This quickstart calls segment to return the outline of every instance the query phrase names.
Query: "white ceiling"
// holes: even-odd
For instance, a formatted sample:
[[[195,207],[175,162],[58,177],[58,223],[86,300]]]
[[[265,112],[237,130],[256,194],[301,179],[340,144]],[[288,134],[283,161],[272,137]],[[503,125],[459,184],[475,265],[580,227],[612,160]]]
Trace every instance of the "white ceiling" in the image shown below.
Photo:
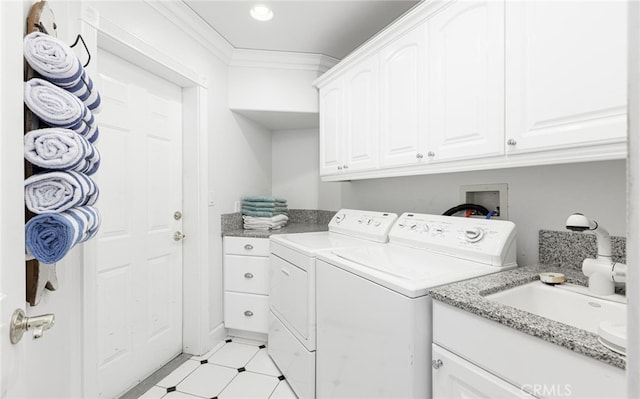
[[[321,54],[341,59],[416,4],[419,0],[324,0],[252,1],[182,0],[235,48],[296,52]],[[274,12],[273,20],[266,22],[254,21],[249,14],[249,8],[258,3],[268,5]]]

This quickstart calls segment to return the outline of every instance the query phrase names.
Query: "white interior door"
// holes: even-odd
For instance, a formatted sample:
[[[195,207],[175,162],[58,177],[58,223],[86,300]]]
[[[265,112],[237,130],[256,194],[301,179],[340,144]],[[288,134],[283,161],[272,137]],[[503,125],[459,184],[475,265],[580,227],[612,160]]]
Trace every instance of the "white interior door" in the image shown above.
[[[94,295],[91,307],[85,310],[87,329],[86,351],[95,351],[93,358],[97,366],[97,396],[114,397],[131,387],[181,352],[182,344],[182,242],[174,240],[174,233],[182,230],[182,220],[174,218],[174,213],[182,210],[182,103],[181,88],[108,52],[100,50],[98,54],[99,86],[104,110],[98,115],[100,130],[99,147],[102,163],[96,179],[102,193],[98,205],[103,217],[100,233],[94,241],[93,254],[88,255],[91,276],[88,280],[92,286],[86,287],[89,296]]]

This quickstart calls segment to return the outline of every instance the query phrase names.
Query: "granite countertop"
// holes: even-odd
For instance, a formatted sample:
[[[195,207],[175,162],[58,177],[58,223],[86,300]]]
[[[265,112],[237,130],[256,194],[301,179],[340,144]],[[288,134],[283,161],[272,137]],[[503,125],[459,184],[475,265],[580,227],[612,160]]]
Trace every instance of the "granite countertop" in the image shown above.
[[[222,236],[246,237],[259,238],[268,238],[272,235],[277,234],[286,234],[328,231],[328,224],[336,212],[334,211],[300,209],[290,209],[288,213],[289,217],[289,221],[283,228],[274,230],[247,230],[243,229],[243,221],[241,213],[225,214],[221,215],[221,232]]]
[[[240,228],[225,231],[221,234],[224,236],[245,237],[262,238],[268,238],[272,235],[281,234],[304,233],[309,232],[328,231],[328,224],[300,223],[290,223],[280,229],[274,230],[247,230]]]
[[[557,272],[564,273],[567,278],[567,282],[579,285],[586,285],[586,278],[581,271],[573,270],[552,265],[539,264],[515,269],[443,286],[431,289],[428,293],[433,299],[497,322],[506,326],[585,355],[619,368],[625,369],[626,363],[626,357],[609,350],[597,341],[597,334],[580,329],[489,300],[485,299],[484,296],[540,279],[537,275],[542,272]]]

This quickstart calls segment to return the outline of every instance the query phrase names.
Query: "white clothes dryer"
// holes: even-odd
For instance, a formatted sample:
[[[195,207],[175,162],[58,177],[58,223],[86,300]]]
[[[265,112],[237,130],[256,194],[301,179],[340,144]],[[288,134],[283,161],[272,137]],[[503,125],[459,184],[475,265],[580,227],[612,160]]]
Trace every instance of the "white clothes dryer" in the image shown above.
[[[316,267],[317,331],[317,349],[316,394],[319,398],[431,398],[432,301],[426,294],[430,288],[516,267],[515,224],[505,221],[404,213],[390,230],[388,245],[335,249],[319,254]]]
[[[286,378],[293,391],[301,398],[315,398],[316,342],[316,307],[315,303],[316,285],[316,257],[319,252],[330,249],[370,246],[387,242],[390,229],[397,218],[398,214],[345,209],[341,209],[331,220],[328,226],[329,231],[321,232],[274,235],[270,237],[270,277],[268,353]]]

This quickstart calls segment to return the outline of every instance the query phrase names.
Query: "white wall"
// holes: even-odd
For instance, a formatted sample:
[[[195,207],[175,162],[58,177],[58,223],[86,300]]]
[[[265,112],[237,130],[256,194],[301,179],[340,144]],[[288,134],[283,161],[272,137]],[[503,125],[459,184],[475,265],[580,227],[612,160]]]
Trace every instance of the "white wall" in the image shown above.
[[[387,211],[400,213],[405,211],[440,214],[451,207],[461,203],[459,189],[461,185],[499,183],[508,183],[508,205],[509,219],[516,223],[518,238],[518,261],[520,265],[537,263],[537,238],[539,229],[565,230],[564,224],[568,215],[577,211],[597,220],[613,235],[626,236],[626,170],[625,161],[613,161],[471,172],[355,181],[343,185],[342,207]]]
[[[272,195],[288,199],[288,208],[301,209],[318,209],[318,188],[319,184],[318,169],[319,156],[318,149],[318,129],[308,129],[304,130],[293,130],[273,131],[272,136]]]

